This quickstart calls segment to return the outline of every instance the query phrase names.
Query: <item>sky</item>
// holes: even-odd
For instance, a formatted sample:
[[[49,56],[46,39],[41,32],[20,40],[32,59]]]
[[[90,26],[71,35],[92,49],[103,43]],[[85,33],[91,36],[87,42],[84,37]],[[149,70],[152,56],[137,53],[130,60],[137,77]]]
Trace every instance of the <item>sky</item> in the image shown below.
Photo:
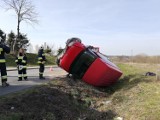
[[[101,52],[107,55],[135,55],[139,54],[156,55],[160,55],[160,1],[158,0],[34,0],[32,2],[36,9],[38,16],[39,23],[31,26],[22,21],[20,30],[22,33],[26,33],[30,41],[33,46],[37,45],[41,45],[45,43],[45,42],[50,45],[54,45],[56,49],[60,47],[65,47],[65,43],[68,38],[76,37],[80,38],[85,45],[90,45],[94,46],[99,47]],[[3,4],[1,2],[0,15],[0,29],[1,29],[8,34],[11,30],[16,33],[17,24],[17,20],[14,11],[6,11],[2,8]]]

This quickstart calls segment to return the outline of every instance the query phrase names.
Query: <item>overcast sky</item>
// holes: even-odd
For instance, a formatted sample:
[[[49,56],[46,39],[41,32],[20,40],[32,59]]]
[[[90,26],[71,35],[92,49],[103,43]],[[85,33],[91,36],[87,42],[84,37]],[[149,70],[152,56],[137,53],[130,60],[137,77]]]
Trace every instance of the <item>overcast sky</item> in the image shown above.
[[[100,47],[101,52],[107,55],[127,55],[145,53],[149,55],[160,55],[160,0],[34,0],[33,3],[36,7],[36,10],[39,14],[39,24],[33,27],[23,22],[20,29],[22,33],[27,33],[28,37],[30,41],[34,46],[37,44],[41,45],[45,42],[50,45],[54,44],[57,48],[58,46],[64,47],[65,42],[68,38],[75,37],[79,37],[85,45],[91,45]],[[4,11],[4,9],[0,8],[0,28],[8,34],[12,29],[16,34],[16,26],[17,24],[15,14],[13,11]]]

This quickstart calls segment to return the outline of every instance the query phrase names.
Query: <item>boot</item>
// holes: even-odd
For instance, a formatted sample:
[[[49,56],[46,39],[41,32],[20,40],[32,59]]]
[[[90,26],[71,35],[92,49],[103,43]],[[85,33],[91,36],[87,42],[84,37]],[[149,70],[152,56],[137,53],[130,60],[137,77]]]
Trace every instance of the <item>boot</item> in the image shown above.
[[[39,77],[39,79],[44,80],[46,78],[42,76],[44,75],[42,74],[40,74]]]
[[[46,78],[44,77],[39,78],[43,80]]]
[[[25,79],[23,80],[28,81],[28,78],[26,77],[23,78]]]
[[[23,78],[19,77],[18,81],[22,81],[22,79]]]
[[[5,81],[3,82],[2,83],[2,87],[8,87],[10,85]]]

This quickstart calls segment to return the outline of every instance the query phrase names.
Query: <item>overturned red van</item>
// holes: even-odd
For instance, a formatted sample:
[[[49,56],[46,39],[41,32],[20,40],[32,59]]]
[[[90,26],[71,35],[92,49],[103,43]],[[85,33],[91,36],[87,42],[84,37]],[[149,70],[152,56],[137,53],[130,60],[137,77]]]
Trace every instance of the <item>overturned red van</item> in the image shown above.
[[[77,77],[77,78],[81,78],[84,81],[94,86],[108,86],[115,82],[119,79],[122,74],[122,73],[118,67],[107,59],[107,57],[100,53],[99,50],[95,50],[95,48],[91,46],[86,46],[83,44],[82,44],[80,39],[78,38],[72,38],[67,40],[65,49],[64,50],[62,55],[58,60],[58,64],[59,66],[70,74]]]

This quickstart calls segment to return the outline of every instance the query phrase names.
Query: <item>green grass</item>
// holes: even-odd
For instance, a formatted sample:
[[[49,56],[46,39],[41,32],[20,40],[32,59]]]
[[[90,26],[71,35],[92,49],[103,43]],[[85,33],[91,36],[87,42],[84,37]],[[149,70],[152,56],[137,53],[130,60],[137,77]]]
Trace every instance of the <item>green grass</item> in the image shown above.
[[[158,120],[160,117],[160,81],[156,80],[156,77],[147,77],[143,75],[148,71],[155,72],[158,70],[159,66],[152,64],[119,64],[118,66],[120,67],[123,72],[123,76],[122,77],[116,84],[111,87],[112,93],[109,98],[112,102],[113,103],[109,105],[107,109],[114,109],[118,115],[122,117],[127,120]],[[99,109],[104,110],[103,108],[99,108]]]
[[[5,119],[13,118],[18,119],[25,116],[28,116],[28,118],[36,117],[42,120],[42,116],[34,116],[34,111],[38,110],[40,114],[46,119],[66,119],[64,120],[71,119],[90,119],[94,120],[103,119],[112,120],[117,117],[121,117],[125,120],[159,120],[160,116],[160,82],[154,75],[153,77],[145,76],[144,75],[147,71],[153,72],[157,72],[159,75],[159,65],[153,64],[121,64],[119,63],[118,65],[123,72],[123,74],[119,81],[113,85],[108,87],[94,87],[85,83],[80,80],[73,80],[69,78],[57,78],[50,82],[49,84],[41,86],[35,89],[29,90],[14,94],[6,96],[0,97],[0,106],[1,110],[0,115],[0,118],[7,118]],[[10,105],[18,106],[14,113],[6,108]],[[39,105],[43,105],[43,109],[39,110]],[[27,108],[25,109],[26,106],[30,106],[30,109]],[[24,111],[30,112],[27,115]],[[44,107],[44,102],[47,107]],[[64,117],[70,115],[70,117]],[[1,113],[6,113],[2,115]]]
[[[156,80],[156,76],[145,76],[145,73],[149,71],[151,72],[155,72],[156,73],[159,69],[159,65],[153,64],[136,64],[138,63],[127,64],[121,63],[123,64],[118,64],[119,68],[123,71],[123,74],[119,81],[113,85],[108,87],[98,88],[86,85],[83,87],[77,88],[75,91],[72,87],[72,90],[70,94],[73,96],[81,98],[88,106],[92,106],[93,107],[100,112],[113,111],[111,112],[116,113],[117,118],[119,116],[125,119],[126,120],[158,120],[160,117],[160,81]],[[107,101],[111,101],[108,105],[103,103]],[[84,89],[83,92],[79,92],[78,94],[77,90],[82,91],[81,89]],[[73,84],[76,86],[78,85]]]
[[[37,60],[37,54],[29,53],[25,54],[27,55],[28,62],[28,66],[34,66],[38,65]],[[15,67],[16,65],[15,60],[15,56],[13,55],[8,54],[10,55],[6,55],[6,64],[7,66],[11,66]],[[55,57],[54,56],[46,55],[46,59],[47,59],[46,65],[54,65],[55,63]]]

